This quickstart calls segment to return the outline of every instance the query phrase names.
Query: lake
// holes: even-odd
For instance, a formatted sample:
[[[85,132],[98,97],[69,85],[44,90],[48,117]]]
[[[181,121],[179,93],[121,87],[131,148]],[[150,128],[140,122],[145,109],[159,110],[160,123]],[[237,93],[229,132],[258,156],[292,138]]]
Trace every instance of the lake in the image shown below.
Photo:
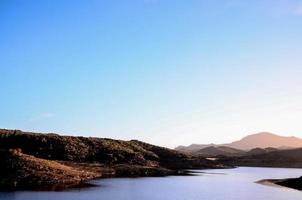
[[[18,192],[0,192],[0,200],[91,200],[297,200],[302,199],[302,192],[295,190],[282,187],[273,187],[259,184],[254,182],[262,179],[298,177],[302,175],[302,169],[268,168],[241,167],[233,169],[197,170],[196,176],[178,176],[147,178],[125,178],[105,179],[93,181],[96,187],[77,189],[60,192],[30,192],[26,191]]]

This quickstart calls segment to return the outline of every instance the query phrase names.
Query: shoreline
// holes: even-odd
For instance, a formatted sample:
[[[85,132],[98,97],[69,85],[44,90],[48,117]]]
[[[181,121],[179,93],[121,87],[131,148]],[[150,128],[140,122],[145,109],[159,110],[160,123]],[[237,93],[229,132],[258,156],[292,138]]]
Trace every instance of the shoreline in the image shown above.
[[[88,171],[81,171],[84,173],[90,172],[91,173],[95,173],[95,177],[89,177],[83,178],[78,181],[73,180],[72,178],[63,183],[48,182],[48,184],[34,185],[28,186],[20,186],[14,187],[0,184],[0,192],[32,191],[40,191],[44,192],[51,191],[57,192],[78,189],[86,188],[99,187],[92,182],[104,179],[125,178],[139,178],[158,177],[181,176],[196,176],[193,171],[198,169],[184,169],[173,170],[162,168],[129,165],[107,166],[102,165],[91,167],[91,163],[70,163],[66,166],[76,165],[83,170],[83,167],[92,169]],[[288,184],[294,182],[301,181],[302,177],[298,178],[274,179],[263,179],[255,182],[255,183],[267,186],[288,189],[298,190],[302,190],[301,188],[294,186]],[[223,169],[232,169],[227,167]],[[200,169],[198,170],[206,170],[204,169]],[[204,172],[198,172],[202,174]],[[98,174],[95,172],[98,171]]]
[[[85,186],[88,181],[100,178],[129,177],[160,177],[172,175],[189,175],[187,169],[206,169],[224,168],[230,167],[217,161],[211,161],[199,156],[195,156],[171,149],[150,144],[136,140],[129,140],[129,141],[104,138],[73,136],[64,136],[53,133],[47,134],[25,132],[18,130],[14,130],[0,129],[0,163],[4,163],[0,167],[0,190],[38,190],[42,188],[44,190],[59,190],[67,188],[81,187]]]
[[[4,192],[27,191],[54,191],[58,192],[84,188],[97,187],[92,181],[104,179],[119,178],[140,178],[157,177],[180,176],[196,176],[189,170],[181,169],[177,170],[173,170],[161,168],[157,168],[141,166],[133,166],[127,165],[129,166],[104,166],[106,172],[98,174],[94,177],[84,178],[78,181],[75,181],[71,179],[66,181],[65,183],[55,183],[49,182],[46,184],[44,183],[40,185],[35,185],[27,186],[29,185],[16,186],[0,185],[0,192]],[[85,163],[81,163],[82,167]],[[96,168],[92,170],[100,170]],[[73,163],[74,166],[78,163]],[[86,164],[89,165],[89,163]]]
[[[108,166],[100,164],[82,163],[55,161],[49,161],[55,163],[59,163],[59,167],[69,169],[66,171],[54,171],[58,169],[51,170],[51,175],[40,166],[41,171],[25,172],[29,176],[24,180],[16,175],[16,177],[10,175],[3,178],[0,182],[0,192],[23,191],[61,191],[80,188],[86,188],[95,186],[91,181],[109,178],[128,178],[151,177],[181,176],[189,176],[191,175],[189,171],[180,169],[176,170],[167,169],[162,167],[153,167],[134,165],[129,165],[125,164]]]
[[[285,186],[278,185],[276,182],[278,179],[263,179],[261,180],[254,182],[262,185],[264,185],[273,187],[277,187],[281,188]]]
[[[255,182],[257,183],[265,185],[274,187],[285,188],[290,189],[297,190],[301,191],[302,189],[302,177],[298,178],[294,178],[276,179],[265,179]]]

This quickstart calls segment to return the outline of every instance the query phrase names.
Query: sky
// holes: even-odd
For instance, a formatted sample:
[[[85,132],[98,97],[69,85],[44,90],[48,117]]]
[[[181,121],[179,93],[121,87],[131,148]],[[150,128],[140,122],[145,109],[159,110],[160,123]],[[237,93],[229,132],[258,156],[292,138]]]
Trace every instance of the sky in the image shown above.
[[[55,132],[60,134],[105,137],[128,140],[137,139],[163,146],[172,147],[194,143],[223,143],[237,140],[246,135],[263,131],[267,131],[282,135],[302,136],[302,0],[105,0],[34,0],[0,0],[0,127],[4,128],[40,132]]]

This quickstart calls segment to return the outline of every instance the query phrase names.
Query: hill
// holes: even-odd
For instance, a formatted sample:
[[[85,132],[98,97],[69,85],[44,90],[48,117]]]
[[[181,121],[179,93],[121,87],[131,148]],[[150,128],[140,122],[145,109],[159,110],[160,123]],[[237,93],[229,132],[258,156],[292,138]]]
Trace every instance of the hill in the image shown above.
[[[245,151],[248,151],[252,149],[259,148],[263,149],[271,147],[272,148],[285,149],[298,148],[302,147],[302,139],[295,137],[291,137],[281,136],[274,134],[266,132],[262,132],[250,135],[249,135],[237,141],[225,144],[208,144],[210,145],[196,144],[187,146],[180,146],[175,149],[185,152],[195,153],[195,152],[207,147],[212,146],[216,147],[219,146],[224,146]]]
[[[274,167],[295,168],[301,168],[302,166],[302,147],[297,149],[283,150],[271,151],[263,153],[255,154],[251,155],[247,155],[239,157],[230,157],[220,158],[219,161],[225,164],[227,164],[235,166],[244,166],[265,167]]]
[[[188,146],[179,146],[175,148],[175,150],[185,152],[191,153],[195,153],[195,152],[200,150],[201,149],[213,146],[218,146],[214,144],[192,144]]]
[[[52,183],[53,189],[63,188],[74,185],[79,185],[82,180],[87,180],[95,178],[101,176],[100,173],[84,170],[80,170],[70,166],[64,165],[60,163],[55,161],[51,161],[34,157],[29,155],[23,154],[20,149],[16,149],[7,151],[2,150],[0,153],[0,159],[1,163],[0,170],[1,182],[0,180],[1,189],[13,189],[11,188],[27,189],[34,188],[45,189],[48,184],[44,183]]]
[[[73,185],[79,182],[84,182],[92,178],[108,176],[159,176],[172,174],[183,173],[182,169],[199,168],[218,168],[225,167],[216,161],[211,161],[198,156],[183,153],[170,149],[149,144],[135,140],[127,141],[104,138],[61,136],[57,134],[44,134],[24,132],[17,130],[10,130],[0,129],[0,152],[2,152],[0,158],[0,163],[9,163],[1,171],[4,178],[0,183],[0,189],[7,187],[7,183],[13,183],[17,182],[19,184],[9,184],[13,188],[24,188],[32,186],[53,186],[61,183]],[[77,170],[82,171],[89,175],[79,177]],[[20,152],[15,154],[6,153],[15,151]],[[65,180],[66,176],[70,178]]]
[[[241,150],[240,150],[229,147],[223,146],[211,146],[209,147],[203,148],[195,152],[194,151],[194,155],[199,155],[207,157],[225,156],[240,156],[244,154],[246,152]]]
[[[266,153],[280,150],[280,149],[269,147],[267,148],[262,149],[264,148],[256,148],[252,149],[249,151],[244,154],[246,155],[253,155],[262,154]]]

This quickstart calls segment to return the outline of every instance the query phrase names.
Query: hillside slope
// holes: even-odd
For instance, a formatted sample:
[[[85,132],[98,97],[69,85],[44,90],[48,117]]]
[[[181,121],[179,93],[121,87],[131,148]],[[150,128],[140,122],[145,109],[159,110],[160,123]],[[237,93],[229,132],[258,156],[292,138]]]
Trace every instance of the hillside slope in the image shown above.
[[[245,154],[245,151],[239,150],[234,148],[223,146],[219,146],[213,147],[215,146],[211,146],[199,150],[195,152],[194,151],[194,155],[206,156],[207,157],[225,156],[240,156]]]
[[[297,148],[299,149],[282,150],[274,151],[270,151],[265,153],[255,154],[239,157],[232,157],[220,158],[219,161],[223,163],[235,166],[245,166],[266,167],[275,167],[296,168],[301,168],[302,166],[302,148]]]
[[[42,189],[46,189],[49,182],[56,188],[51,188],[53,189],[66,187],[80,184],[83,180],[87,180],[102,176],[101,174],[96,172],[81,170],[74,168],[70,166],[64,165],[55,161],[51,161],[24,154],[19,150],[13,149],[15,150],[3,151],[5,150],[0,151],[0,176],[1,178],[0,183],[1,189],[10,189],[14,188],[23,189],[37,188]]]
[[[16,181],[18,187],[26,188],[25,182],[28,187],[36,185],[51,186],[62,183],[75,184],[79,182],[84,182],[92,178],[108,176],[117,176],[121,177],[126,176],[159,176],[182,173],[182,169],[199,168],[218,168],[225,167],[216,161],[211,161],[204,158],[149,144],[135,140],[130,141],[116,140],[102,138],[62,136],[55,134],[43,134],[24,132],[17,130],[10,130],[0,129],[0,151],[2,154],[0,162],[8,163],[1,173],[7,177],[0,182],[0,189],[9,186],[14,186]],[[88,175],[78,177],[77,171],[84,171]],[[4,152],[16,152],[20,152],[15,154],[8,154]]]

